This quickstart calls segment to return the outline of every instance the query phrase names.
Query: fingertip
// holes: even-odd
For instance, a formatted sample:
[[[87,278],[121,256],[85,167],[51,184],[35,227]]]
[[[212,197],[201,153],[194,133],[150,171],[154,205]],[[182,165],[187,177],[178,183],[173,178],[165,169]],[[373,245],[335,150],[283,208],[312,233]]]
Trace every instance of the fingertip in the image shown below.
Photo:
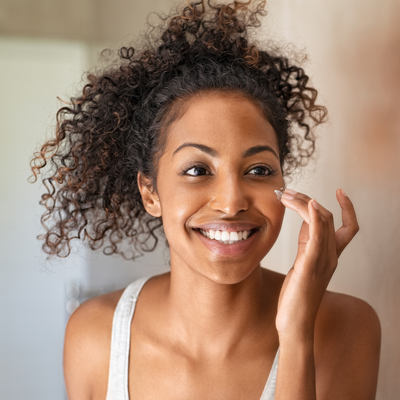
[[[345,189],[339,188],[338,188],[336,192],[336,195],[339,201],[339,197],[340,198],[347,200],[350,200],[348,196],[344,190]]]
[[[311,218],[316,219],[314,218],[319,219],[321,218],[320,209],[319,203],[314,199],[311,199],[309,203],[309,210],[310,216],[312,215],[313,217]]]
[[[289,208],[290,204],[290,203],[287,198],[283,197],[281,197],[280,201],[283,206],[287,208]]]
[[[312,206],[317,210],[319,210],[319,206],[318,202],[314,199],[312,199],[311,202]]]
[[[336,196],[337,200],[341,206],[342,207],[350,200],[345,192],[342,188],[338,188],[336,192]]]

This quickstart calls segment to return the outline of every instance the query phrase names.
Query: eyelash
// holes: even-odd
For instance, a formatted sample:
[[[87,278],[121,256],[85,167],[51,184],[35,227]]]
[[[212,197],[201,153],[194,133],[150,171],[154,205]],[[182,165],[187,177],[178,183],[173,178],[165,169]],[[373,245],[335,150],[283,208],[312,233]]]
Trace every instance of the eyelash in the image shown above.
[[[267,174],[257,175],[258,176],[271,176],[275,175],[276,171],[272,166],[268,165],[259,165],[252,167],[249,172],[257,168],[261,168],[266,170]]]
[[[268,165],[256,165],[249,170],[248,173],[253,170],[257,168],[262,168],[266,170],[267,171],[264,171],[269,173],[259,175],[257,174],[250,174],[252,175],[264,177],[268,176],[272,176],[275,175],[276,171],[272,166]],[[197,165],[193,165],[188,168],[182,170],[181,175],[190,176],[190,177],[205,176],[210,174],[204,173],[206,174],[194,175],[188,174],[188,170],[189,171],[193,169],[202,169],[208,172],[206,167],[202,165],[196,164]]]

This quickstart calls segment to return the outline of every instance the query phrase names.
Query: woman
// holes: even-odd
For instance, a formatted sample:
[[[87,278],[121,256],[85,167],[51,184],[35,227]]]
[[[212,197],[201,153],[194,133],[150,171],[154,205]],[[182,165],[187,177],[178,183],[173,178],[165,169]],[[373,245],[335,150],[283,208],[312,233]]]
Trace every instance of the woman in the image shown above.
[[[234,3],[226,5],[205,5],[203,1],[186,6],[181,14],[165,19],[166,27],[136,55],[133,48],[122,48],[120,63],[96,76],[90,75],[81,95],[59,111],[56,138],[44,145],[33,166],[35,176],[50,159],[55,171],[44,180],[49,190],[41,201],[48,208],[42,219],[46,227],[44,250],[51,255],[68,256],[72,238],[86,239],[94,249],[108,243],[105,252],[128,254],[121,244],[131,241],[131,249],[151,250],[157,244],[158,236],[165,234],[170,250],[170,273],[140,279],[123,290],[88,300],[71,316],[66,332],[64,360],[65,378],[69,399],[280,399],[374,399],[376,388],[380,341],[380,323],[372,307],[357,298],[325,291],[337,265],[337,259],[359,228],[352,202],[340,188],[336,195],[342,209],[343,225],[335,232],[332,214],[314,199],[284,187],[288,177],[308,160],[315,148],[312,128],[325,120],[325,109],[315,104],[317,91],[309,86],[304,70],[271,50],[267,52],[248,40],[248,28],[257,26],[264,4]],[[260,267],[260,263],[278,238],[286,207],[298,213],[304,220],[299,236],[297,257],[287,276]],[[47,221],[54,216],[55,224],[48,226]]]

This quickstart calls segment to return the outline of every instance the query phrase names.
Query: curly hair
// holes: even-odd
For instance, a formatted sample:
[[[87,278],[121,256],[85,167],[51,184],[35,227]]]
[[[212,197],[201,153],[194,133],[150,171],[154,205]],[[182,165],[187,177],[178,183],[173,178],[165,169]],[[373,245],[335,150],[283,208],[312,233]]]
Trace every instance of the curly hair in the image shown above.
[[[162,18],[154,39],[154,29],[146,34],[141,48],[123,47],[118,52],[118,63],[96,74],[88,72],[87,81],[81,93],[58,111],[55,138],[47,141],[35,155],[31,162],[34,182],[43,168],[49,165],[50,171],[42,178],[47,192],[43,194],[40,203],[47,208],[41,218],[45,233],[37,237],[44,241],[43,250],[50,256],[66,257],[70,254],[72,239],[87,240],[92,249],[102,248],[105,254],[120,254],[132,260],[144,251],[153,251],[163,233],[161,218],[151,216],[144,210],[137,182],[138,171],[156,183],[157,162],[163,153],[169,125],[182,114],[182,110],[191,98],[210,91],[225,91],[245,96],[258,104],[277,134],[282,169],[285,177],[306,163],[315,150],[314,127],[325,120],[327,109],[316,104],[317,91],[308,85],[309,78],[301,67],[292,64],[288,58],[262,49],[250,39],[251,31],[260,26],[259,17],[265,15],[265,1],[256,3],[235,1],[229,4],[213,4],[200,0],[184,7],[182,12]]]

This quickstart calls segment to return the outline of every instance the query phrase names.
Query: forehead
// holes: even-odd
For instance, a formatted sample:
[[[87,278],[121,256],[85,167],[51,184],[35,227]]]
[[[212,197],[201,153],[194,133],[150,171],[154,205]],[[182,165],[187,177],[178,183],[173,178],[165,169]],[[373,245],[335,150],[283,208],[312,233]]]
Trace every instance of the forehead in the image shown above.
[[[184,113],[169,126],[167,137],[166,152],[172,152],[184,142],[193,142],[200,143],[224,152],[233,151],[262,144],[271,146],[279,155],[278,143],[275,131],[257,103],[240,94],[224,93],[206,93],[191,99],[184,106]]]

